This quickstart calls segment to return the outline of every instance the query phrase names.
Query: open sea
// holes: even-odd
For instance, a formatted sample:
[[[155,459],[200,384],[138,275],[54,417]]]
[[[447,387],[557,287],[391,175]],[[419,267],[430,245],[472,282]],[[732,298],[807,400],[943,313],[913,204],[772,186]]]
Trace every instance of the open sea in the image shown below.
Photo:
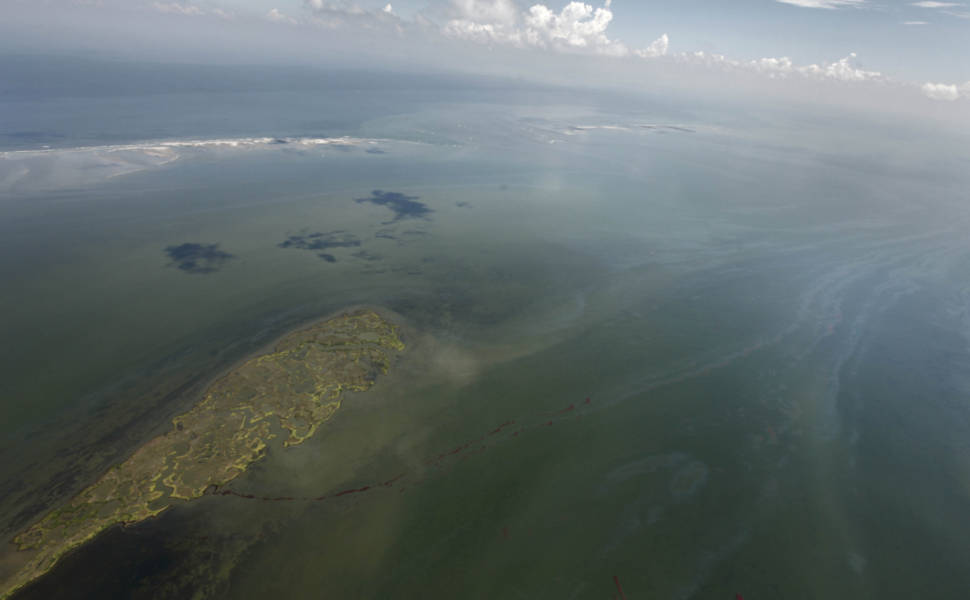
[[[970,585],[970,158],[967,144],[946,132],[859,117],[676,103],[661,98],[354,72],[318,74],[315,80],[236,69],[229,74],[133,65],[5,58],[0,115],[0,536],[5,541],[86,486],[196,403],[207,381],[269,341],[309,321],[358,305],[380,306],[397,316],[408,351],[369,392],[348,395],[340,411],[305,444],[276,448],[230,485],[240,496],[209,496],[179,505],[149,522],[111,529],[72,553],[14,598],[516,598],[689,599],[965,598]],[[89,88],[44,88],[64,69],[91,83]],[[309,499],[364,486],[368,491],[320,502]]]

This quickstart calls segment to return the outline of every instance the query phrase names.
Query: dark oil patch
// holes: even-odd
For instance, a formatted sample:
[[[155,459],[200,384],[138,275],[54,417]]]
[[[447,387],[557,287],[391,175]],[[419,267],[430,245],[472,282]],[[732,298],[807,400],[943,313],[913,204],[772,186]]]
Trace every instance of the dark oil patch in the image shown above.
[[[281,248],[290,248],[317,252],[318,257],[329,263],[337,263],[337,257],[328,252],[318,252],[335,248],[351,248],[361,246],[361,241],[357,236],[344,230],[337,230],[328,232],[301,233],[291,235],[277,246]]]
[[[418,201],[420,197],[407,195],[400,192],[388,192],[380,190],[373,190],[370,197],[354,199],[358,203],[369,203],[390,208],[394,213],[394,220],[385,223],[391,223],[409,218],[429,220],[432,209],[428,208],[426,204]]]
[[[207,274],[215,272],[222,268],[227,262],[235,257],[231,254],[219,249],[219,244],[184,243],[179,245],[167,246],[164,251],[170,259],[169,266],[174,266],[185,272],[195,274]]]

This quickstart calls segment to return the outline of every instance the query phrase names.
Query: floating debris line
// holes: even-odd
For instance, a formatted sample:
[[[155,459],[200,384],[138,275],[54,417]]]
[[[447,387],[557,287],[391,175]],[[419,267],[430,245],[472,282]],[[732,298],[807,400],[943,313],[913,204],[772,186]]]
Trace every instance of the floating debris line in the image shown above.
[[[544,420],[531,425],[520,425],[512,431],[511,428],[520,422],[515,420],[507,420],[483,435],[423,461],[423,466],[441,466],[443,462],[464,453],[458,460],[462,460],[485,451],[490,447],[485,441],[508,431],[512,432],[500,439],[511,440],[531,430],[551,426],[562,421],[562,417],[576,411],[576,404],[571,404],[566,407],[552,413],[545,413]],[[408,473],[403,472],[386,481],[314,497],[300,496],[271,496],[240,492],[224,486],[213,485],[206,491],[206,495],[227,496],[244,499],[271,502],[295,501],[304,502],[319,502],[359,494],[370,491],[390,488],[407,477]],[[591,398],[587,397],[579,407],[591,405]],[[549,414],[559,417],[553,421],[546,418]],[[418,480],[413,483],[419,483],[424,480]]]

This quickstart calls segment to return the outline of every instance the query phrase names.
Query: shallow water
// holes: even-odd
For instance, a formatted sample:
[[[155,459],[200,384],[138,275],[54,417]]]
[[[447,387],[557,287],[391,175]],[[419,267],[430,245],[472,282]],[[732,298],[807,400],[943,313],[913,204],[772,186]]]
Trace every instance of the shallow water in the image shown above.
[[[12,534],[57,499],[74,492],[194,402],[205,379],[297,324],[354,304],[381,305],[399,314],[410,351],[370,392],[349,398],[335,418],[299,448],[277,449],[230,487],[242,496],[207,497],[178,507],[151,522],[107,532],[17,597],[26,598],[149,597],[334,597],[606,598],[623,591],[627,598],[753,598],[958,596],[968,587],[968,332],[966,175],[888,154],[870,137],[850,147],[819,148],[815,132],[783,139],[710,121],[570,104],[565,97],[555,109],[489,102],[419,106],[406,115],[369,119],[345,132],[374,145],[305,149],[285,145],[183,152],[177,161],[82,185],[59,176],[42,189],[7,189],[0,204],[0,267],[3,340],[3,449],[1,523]],[[198,272],[173,265],[166,247],[211,243],[232,256]],[[406,194],[434,212],[400,219],[390,207],[366,201],[376,190]],[[313,250],[279,245],[292,237],[360,242]],[[315,502],[308,499],[366,487],[366,491]]]

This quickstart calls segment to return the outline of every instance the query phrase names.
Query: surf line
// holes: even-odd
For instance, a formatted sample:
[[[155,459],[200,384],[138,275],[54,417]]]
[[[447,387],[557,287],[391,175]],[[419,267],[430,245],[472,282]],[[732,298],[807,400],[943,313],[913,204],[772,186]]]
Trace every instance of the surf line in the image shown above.
[[[269,502],[319,502],[368,492],[374,490],[390,488],[406,477],[408,473],[400,473],[392,478],[383,482],[347,489],[337,492],[316,497],[290,496],[266,496],[240,492],[227,487],[212,485],[204,494],[211,496],[223,496]],[[485,443],[487,439],[501,434],[520,422],[515,420],[506,420],[498,426],[482,436],[458,446],[449,451],[440,453],[425,461],[424,465],[440,466],[451,458],[463,453],[459,460],[484,452],[491,446]],[[548,427],[562,421],[563,418],[592,403],[592,399],[587,396],[580,406],[573,404],[552,413],[542,413],[542,421],[531,425],[521,425],[503,439],[509,440],[535,429]],[[423,478],[414,482],[414,484],[424,482]],[[478,447],[468,452],[476,443]],[[549,419],[550,415],[556,419]]]

